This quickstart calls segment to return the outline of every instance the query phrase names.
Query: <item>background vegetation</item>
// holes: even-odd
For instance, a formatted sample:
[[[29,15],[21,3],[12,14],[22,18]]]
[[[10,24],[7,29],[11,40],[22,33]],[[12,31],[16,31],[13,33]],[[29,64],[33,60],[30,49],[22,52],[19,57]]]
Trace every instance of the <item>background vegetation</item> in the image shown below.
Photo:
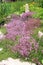
[[[26,2],[22,1],[23,2],[19,1],[20,2],[16,1],[18,2],[9,2],[5,3],[7,2],[1,3],[0,4],[0,22],[1,22],[9,15],[15,13],[19,14],[23,12],[24,12],[25,9],[24,8],[25,3],[28,3],[29,5],[30,11],[32,11],[36,13],[38,15],[34,15],[35,18],[38,18],[43,19],[43,8],[41,7],[37,7],[41,4],[38,4],[38,2],[30,2],[32,3],[25,1]],[[42,1],[43,0],[41,0],[41,1]],[[40,10],[39,11],[39,9],[40,9]]]

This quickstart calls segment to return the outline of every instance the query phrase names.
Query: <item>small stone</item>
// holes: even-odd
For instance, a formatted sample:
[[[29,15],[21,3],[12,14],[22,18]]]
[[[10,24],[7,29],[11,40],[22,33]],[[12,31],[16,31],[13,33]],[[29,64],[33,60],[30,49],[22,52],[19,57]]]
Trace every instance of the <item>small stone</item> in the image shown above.
[[[7,16],[7,19],[10,19],[11,17],[12,16]]]
[[[0,48],[0,51],[4,50],[2,49],[4,48]]]
[[[8,26],[6,25],[8,24],[4,24],[4,27]]]
[[[38,33],[38,37],[41,38],[43,36],[43,32],[39,31]]]
[[[4,38],[5,37],[3,33],[0,31],[0,40]]]

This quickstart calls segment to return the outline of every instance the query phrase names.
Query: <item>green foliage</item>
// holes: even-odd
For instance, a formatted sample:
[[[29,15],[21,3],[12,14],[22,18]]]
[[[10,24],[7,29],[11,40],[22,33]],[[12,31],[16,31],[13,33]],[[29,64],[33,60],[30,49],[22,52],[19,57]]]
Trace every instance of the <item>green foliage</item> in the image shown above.
[[[0,41],[0,48],[4,48],[2,49],[4,50],[0,51],[0,60],[7,59],[8,57],[17,58],[19,57],[19,54],[17,53],[14,54],[11,50],[11,46],[15,45],[17,43],[17,39],[15,42],[11,40],[3,39],[5,40]]]
[[[13,1],[12,3],[10,2],[6,3],[0,3],[0,22],[4,20],[7,16],[16,12],[20,11],[20,7],[25,3],[17,2],[14,3]]]
[[[17,36],[16,37],[16,41],[15,42],[11,40],[6,39],[2,40],[0,40],[0,48],[4,48],[2,49],[4,50],[0,51],[0,60],[7,59],[8,57],[17,58],[19,57],[19,54],[17,53],[14,54],[11,50],[11,47],[18,43],[18,39],[21,37]],[[6,34],[7,33],[6,28],[2,27],[1,26],[0,31],[2,31],[3,34]]]
[[[23,2],[19,1],[20,2],[16,1],[18,2],[9,2],[7,3],[3,2],[5,3],[0,3],[0,21],[1,23],[4,19],[5,20],[6,17],[11,14],[15,13],[19,14],[25,11],[24,6],[27,2],[28,3],[30,7],[30,11],[32,11],[36,13],[37,14],[33,15],[33,17],[43,19],[43,8],[39,7],[38,6],[37,4],[39,3],[34,3],[34,4],[24,1],[26,2],[22,1]],[[36,5],[37,5],[37,6],[36,7]]]
[[[29,3],[33,2],[37,3],[38,6],[43,8],[43,0],[16,0],[18,1],[22,1],[20,2],[24,1]]]
[[[5,27],[1,27],[0,30],[2,33],[6,34],[6,32],[7,32]]]
[[[39,7],[42,7],[43,9],[43,0],[36,0],[37,3],[38,3]],[[34,0],[34,1],[35,1],[35,0]]]
[[[39,30],[43,32],[43,28],[42,24],[43,26],[43,21],[41,21],[41,23],[40,27],[34,30],[34,34],[32,34],[33,38],[35,38],[35,39],[39,44],[39,49],[37,54],[35,54],[31,57],[35,57],[33,56],[36,55],[36,59],[37,57],[38,59],[43,65],[43,59],[42,61],[43,57],[43,52],[42,54],[43,46],[43,36],[40,38],[38,38],[38,32]]]
[[[42,63],[43,65],[43,61],[42,59]]]
[[[33,16],[33,17],[43,19],[43,8],[35,6],[38,4],[34,5],[30,4],[30,11],[31,11],[35,12]]]

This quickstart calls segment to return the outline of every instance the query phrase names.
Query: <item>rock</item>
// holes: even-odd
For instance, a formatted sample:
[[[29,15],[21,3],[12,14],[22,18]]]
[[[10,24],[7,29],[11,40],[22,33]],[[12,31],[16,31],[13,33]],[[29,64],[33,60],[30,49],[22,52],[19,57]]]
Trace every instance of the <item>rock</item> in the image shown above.
[[[43,32],[39,31],[38,33],[38,37],[41,38],[43,36]]]
[[[4,27],[8,26],[6,25],[8,24],[4,24]]]
[[[4,50],[2,49],[4,48],[0,48],[0,51]]]
[[[0,65],[36,65],[36,64],[29,62],[23,62],[19,60],[21,59],[17,59],[9,58],[6,60],[2,60],[0,63]]]
[[[11,18],[10,14],[8,17],[7,15],[7,19],[10,19]]]
[[[28,4],[25,4],[25,12],[29,12],[29,8]]]
[[[5,37],[3,33],[0,31],[0,40],[4,38]]]

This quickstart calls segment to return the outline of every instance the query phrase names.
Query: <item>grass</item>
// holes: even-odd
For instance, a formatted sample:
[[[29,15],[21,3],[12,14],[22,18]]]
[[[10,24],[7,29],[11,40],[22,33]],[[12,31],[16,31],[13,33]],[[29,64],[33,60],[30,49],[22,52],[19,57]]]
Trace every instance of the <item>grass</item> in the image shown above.
[[[43,33],[43,19],[40,24],[40,27],[34,30],[34,34],[32,35],[38,42],[39,37],[38,39],[38,31],[42,31]]]
[[[6,34],[6,32],[7,32],[5,27],[0,27],[0,31],[4,34]]]
[[[0,51],[0,61],[4,59],[7,59],[8,57],[17,58],[19,57],[18,53],[14,53],[11,51],[11,47],[18,43],[18,41],[20,37],[18,36],[16,36],[16,41],[15,42],[9,39],[8,41],[8,39],[0,40],[0,48],[4,48],[2,49],[4,50]],[[7,32],[5,27],[1,27],[0,30],[0,32],[1,30],[3,34],[6,34]]]
[[[43,50],[43,37],[39,39],[38,36],[38,32],[39,30],[43,32],[43,21],[41,21],[41,23],[40,27],[34,30],[34,34],[32,34],[33,38],[39,43],[39,48],[37,56],[40,62],[42,62],[43,58],[43,53],[40,51]],[[32,56],[33,57],[35,54]]]
[[[2,49],[4,50],[0,51],[0,60],[6,59],[6,58],[10,57],[17,58],[18,56],[17,52],[15,55],[11,50],[11,47],[9,46],[12,46],[16,44],[17,44],[18,41],[16,40],[15,42],[7,39],[3,39],[5,40],[0,41],[0,48],[4,48]]]
[[[37,17],[41,19],[43,19],[43,8],[39,7],[38,7],[37,3],[33,3],[35,4],[24,1],[26,2],[23,1],[21,2],[22,1],[18,1],[16,2],[12,2],[4,3],[0,3],[0,22],[4,20],[8,15],[16,13],[16,14],[20,14],[20,13],[24,12],[24,7],[23,6],[27,3],[29,4],[30,10],[31,11],[36,12],[36,13],[33,17],[37,18]],[[37,14],[37,15],[36,16],[36,14]]]

